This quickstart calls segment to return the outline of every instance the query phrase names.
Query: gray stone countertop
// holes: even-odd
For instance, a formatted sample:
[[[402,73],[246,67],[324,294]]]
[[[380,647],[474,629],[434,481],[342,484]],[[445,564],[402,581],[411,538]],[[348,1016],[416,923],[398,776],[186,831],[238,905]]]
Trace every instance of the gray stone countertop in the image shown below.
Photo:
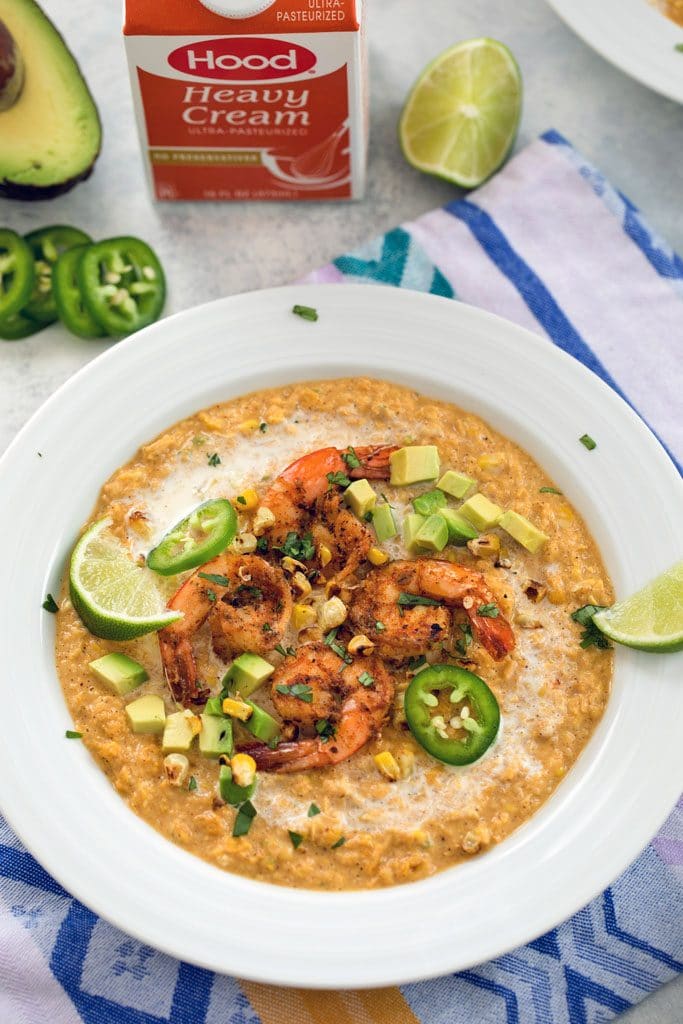
[[[680,165],[683,107],[658,96],[612,67],[577,38],[542,0],[432,0],[426,5],[410,0],[372,0],[367,6],[371,71],[371,132],[368,193],[359,203],[223,203],[153,204],[147,192],[135,129],[121,31],[121,4],[79,0],[45,0],[43,5],[75,52],[96,99],[104,125],[104,148],[92,177],[69,194],[46,203],[0,202],[0,223],[22,232],[50,223],[75,223],[99,238],[133,232],[155,246],[166,269],[170,287],[168,313],[227,294],[288,283],[370,237],[453,199],[458,193],[446,183],[417,173],[404,162],[397,143],[396,126],[402,102],[419,69],[449,43],[484,34],[509,44],[521,66],[525,88],[524,110],[517,149],[551,126],[562,132],[642,209],[679,252],[683,250]],[[106,343],[79,341],[56,325],[24,341],[0,344],[0,453],[38,406],[74,372],[106,347]],[[624,1024],[679,1024],[683,1019],[683,980],[661,989],[622,1017]]]

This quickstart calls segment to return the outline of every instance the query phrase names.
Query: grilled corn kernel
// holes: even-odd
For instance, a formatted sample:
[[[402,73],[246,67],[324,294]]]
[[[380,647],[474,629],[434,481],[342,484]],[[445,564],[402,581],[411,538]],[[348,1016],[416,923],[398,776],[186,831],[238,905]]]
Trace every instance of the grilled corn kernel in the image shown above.
[[[299,639],[301,643],[313,643],[322,641],[323,637],[322,631],[317,625],[315,626],[309,627],[299,632]]]
[[[385,750],[379,753],[374,756],[374,762],[381,773],[387,778],[392,781],[396,781],[401,778],[401,770],[398,763],[390,751]]]
[[[243,753],[238,753],[231,758],[230,765],[232,771],[233,779],[238,786],[246,787],[251,785],[255,779],[257,766],[255,761],[250,755]]]
[[[239,424],[238,429],[243,433],[247,434],[258,430],[261,421],[257,418],[250,418]]]
[[[188,722],[191,731],[193,736],[198,735],[201,730],[201,719],[192,713],[188,708],[183,713]]]
[[[413,751],[407,749],[399,751],[396,757],[400,770],[401,778],[407,778],[412,774],[415,762],[415,756]]]
[[[523,585],[523,590],[527,598],[534,603],[539,603],[546,596],[547,588],[544,584],[528,578]]]
[[[254,552],[257,546],[257,537],[252,533],[246,532],[237,536],[230,545],[230,549],[233,553],[240,554],[246,554]]]
[[[377,567],[385,564],[389,561],[389,555],[379,547],[372,546],[367,553],[367,560]]]
[[[318,549],[318,556],[322,567],[327,566],[330,562],[332,558],[332,553],[328,546],[324,544],[321,544]]]
[[[276,518],[273,512],[267,506],[260,506],[257,510],[253,519],[252,528],[254,535],[258,537],[275,524]]]
[[[497,559],[500,553],[501,544],[499,536],[491,534],[483,534],[476,538],[468,541],[467,546],[471,553],[476,557],[482,558]]]
[[[347,647],[348,653],[355,656],[357,654],[369,654],[375,647],[375,643],[363,634],[357,634],[349,642]]]
[[[302,598],[307,598],[312,592],[312,587],[310,582],[303,572],[297,570],[293,575],[291,581],[292,585],[298,592]]]
[[[164,768],[168,781],[173,785],[178,787],[182,786],[187,779],[189,774],[189,760],[185,755],[177,753],[170,753],[164,759]]]
[[[250,705],[238,699],[228,697],[223,700],[222,705],[222,709],[225,714],[243,721],[247,721],[253,714],[253,710]]]
[[[312,626],[316,623],[316,610],[309,605],[298,603],[294,605],[292,615],[292,626],[298,632]]]
[[[251,512],[257,508],[259,500],[257,492],[252,488],[247,488],[232,500],[232,504],[236,510],[241,513],[246,512]]]
[[[305,564],[289,556],[285,556],[282,560],[281,565],[284,571],[289,573],[293,573],[297,571],[306,571],[306,567]]]
[[[318,616],[319,625],[324,632],[339,626],[344,622],[347,616],[347,609],[345,604],[340,598],[335,596],[328,599],[320,606]]]

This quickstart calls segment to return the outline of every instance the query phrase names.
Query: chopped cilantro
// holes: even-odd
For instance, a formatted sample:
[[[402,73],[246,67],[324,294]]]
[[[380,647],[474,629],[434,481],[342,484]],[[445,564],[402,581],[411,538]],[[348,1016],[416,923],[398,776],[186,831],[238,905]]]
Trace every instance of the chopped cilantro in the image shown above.
[[[198,785],[195,776],[190,776],[188,784],[188,791],[192,792],[198,789]]]
[[[377,632],[381,632],[385,630],[386,626],[381,622],[376,620],[375,625],[375,629]]]
[[[591,436],[586,433],[579,438],[580,443],[583,444],[586,449],[590,451],[596,448],[597,444]]]
[[[432,599],[428,597],[402,592],[399,596],[397,603],[400,607],[425,606],[439,606],[443,603],[441,601]]]
[[[346,452],[343,453],[341,457],[350,470],[361,467],[361,463],[353,447],[349,446]]]
[[[340,847],[344,845],[346,841],[346,837],[342,836],[332,845],[331,849],[335,849]]]
[[[230,580],[225,575],[218,574],[199,572],[197,577],[221,586],[226,587],[230,587]]]
[[[59,607],[51,593],[48,593],[45,600],[42,604],[42,608],[47,611],[54,614],[59,610]]]
[[[363,686],[367,688],[371,687],[374,683],[374,678],[371,674],[365,671],[358,676],[358,682]]]
[[[275,651],[283,656],[283,657],[292,656],[295,654],[295,648],[290,646],[286,648],[281,644],[277,644],[274,648]]]
[[[71,730],[65,730],[65,738],[70,739],[78,739],[82,738],[82,733],[77,731]]]
[[[241,505],[246,505],[247,503],[246,499],[243,495],[239,495],[236,499],[237,503]]]
[[[256,810],[251,802],[248,800],[240,806],[234,823],[232,837],[241,837],[249,832],[253,819],[256,815]]]
[[[324,642],[341,660],[347,664],[351,664],[353,659],[348,653],[345,647],[341,644],[336,642],[336,638],[338,631],[338,627],[329,631],[324,638]]]
[[[327,742],[336,735],[336,729],[328,719],[321,719],[315,722],[315,727],[317,734],[322,738],[323,742]]]
[[[408,658],[407,667],[409,671],[414,671],[426,664],[426,657],[423,655]]]
[[[372,511],[369,510],[364,513],[363,518],[364,522],[371,522],[373,519],[373,515]]]
[[[300,834],[290,830],[287,830],[294,849],[297,849],[303,841],[303,836]]]
[[[273,631],[271,625],[267,622],[263,624],[262,628],[262,632],[267,633],[269,633]]]
[[[217,453],[213,453],[207,457],[208,462],[209,466],[215,467],[221,464],[221,459]]]
[[[500,613],[498,608],[493,602],[488,604],[480,605],[477,609],[477,616],[489,618],[497,618]]]
[[[244,594],[250,596],[256,601],[261,601],[263,598],[263,590],[259,587],[247,584],[242,584],[237,587],[236,594]]]
[[[291,685],[279,684],[275,688],[278,693],[300,699],[303,703],[312,703],[313,697],[313,692],[311,686],[301,683],[296,683]]]
[[[315,308],[303,305],[295,304],[292,308],[292,313],[306,320],[314,322],[318,320],[318,314]]]
[[[608,640],[593,623],[593,617],[598,611],[602,610],[605,606],[587,604],[574,611],[571,615],[572,620],[584,627],[581,637],[580,644],[581,648],[585,649],[591,646],[595,646],[600,649],[609,649],[611,646]]]
[[[308,809],[307,814],[309,818],[317,815],[321,813],[320,809],[315,803],[311,803]]]
[[[257,552],[262,554],[268,552],[269,548],[267,537],[263,536],[257,540],[256,549]]]
[[[268,424],[265,422],[261,422],[259,425],[259,430],[262,434],[266,432],[268,428]]]
[[[351,483],[350,478],[344,473],[340,471],[326,473],[326,477],[331,488],[333,486],[348,487]]]
[[[558,495],[564,494],[559,489],[552,487],[547,486],[539,488],[539,493],[546,493]]]
[[[211,588],[207,588],[205,592],[206,596],[211,603],[215,603],[217,599],[216,594]]]
[[[311,560],[315,555],[315,547],[311,532],[305,534],[300,538],[296,532],[289,532],[286,537],[284,544],[279,549],[283,555],[291,557],[297,560],[304,561]]]
[[[462,623],[460,626],[463,636],[456,641],[455,646],[456,651],[464,657],[466,657],[468,648],[473,642],[472,632],[469,623]]]

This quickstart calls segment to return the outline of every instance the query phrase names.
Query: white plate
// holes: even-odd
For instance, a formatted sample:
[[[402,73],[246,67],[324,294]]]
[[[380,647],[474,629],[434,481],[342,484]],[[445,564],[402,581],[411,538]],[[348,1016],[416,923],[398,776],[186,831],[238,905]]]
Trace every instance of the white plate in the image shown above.
[[[683,28],[666,17],[648,0],[546,0],[559,16],[591,47],[603,57],[630,76],[670,99],[683,103],[683,53],[675,51],[675,46],[683,41]]]
[[[130,811],[81,744],[63,739],[70,722],[53,665],[54,619],[40,609],[46,591],[56,592],[65,559],[103,481],[147,439],[201,407],[262,387],[309,378],[356,374],[382,376],[463,406],[481,415],[533,454],[587,518],[620,596],[626,595],[669,565],[680,550],[681,482],[656,440],[623,402],[594,376],[547,341],[483,311],[449,300],[382,287],[293,286],[232,297],[171,317],[114,347],[67,382],[29,422],[0,463],[0,551],[5,597],[0,625],[2,729],[0,779],[2,810],[25,843],[50,873],[94,911],[147,943],[204,967],[265,982],[332,988],[383,985],[443,974],[493,957],[544,932],[585,904],[628,865],[656,831],[677,798],[681,775],[681,658],[617,650],[614,689],[605,715],[583,756],[549,802],[530,822],[489,853],[421,882],[373,892],[331,894],[275,887],[222,872],[173,845]],[[308,323],[290,313],[294,301],[318,307],[320,321]],[[577,440],[586,431],[599,442],[590,453]]]

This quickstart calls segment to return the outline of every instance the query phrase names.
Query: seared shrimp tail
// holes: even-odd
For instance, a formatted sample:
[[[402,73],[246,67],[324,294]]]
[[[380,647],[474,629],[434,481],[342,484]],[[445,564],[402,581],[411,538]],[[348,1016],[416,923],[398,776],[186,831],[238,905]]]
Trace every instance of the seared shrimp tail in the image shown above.
[[[253,743],[239,745],[239,750],[252,756],[259,770],[272,772],[291,773],[324,766],[330,762],[320,740],[310,739],[280,743],[277,747],[271,748],[265,744]]]
[[[467,609],[468,616],[474,636],[484,647],[492,658],[497,661],[501,660],[514,650],[516,643],[514,633],[508,620],[500,614],[497,618],[484,617],[478,614],[476,608]]]
[[[363,446],[352,449],[360,462],[360,466],[349,470],[347,475],[351,478],[390,479],[390,455],[399,449],[397,445],[382,445],[380,446]]]

